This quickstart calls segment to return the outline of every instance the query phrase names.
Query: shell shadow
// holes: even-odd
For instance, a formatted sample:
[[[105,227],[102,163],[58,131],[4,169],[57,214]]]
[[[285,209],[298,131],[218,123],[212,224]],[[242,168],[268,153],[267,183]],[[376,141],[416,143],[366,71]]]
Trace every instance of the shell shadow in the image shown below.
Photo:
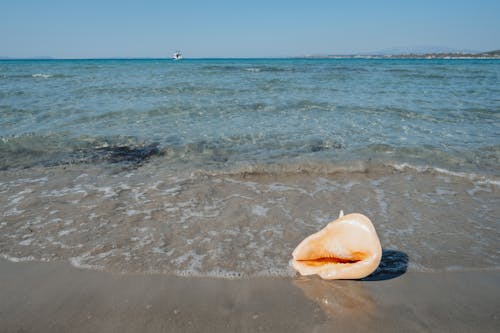
[[[398,277],[402,275],[407,271],[409,259],[408,255],[405,253],[400,251],[389,249],[383,249],[381,261],[377,269],[370,275],[360,280],[363,281],[379,281],[392,279]]]

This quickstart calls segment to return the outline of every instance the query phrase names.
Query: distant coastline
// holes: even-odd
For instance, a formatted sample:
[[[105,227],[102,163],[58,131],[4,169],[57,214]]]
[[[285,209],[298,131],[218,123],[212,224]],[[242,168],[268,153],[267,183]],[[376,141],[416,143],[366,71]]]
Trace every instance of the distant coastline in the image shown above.
[[[427,53],[414,53],[392,54],[358,54],[336,55],[310,55],[304,56],[301,58],[328,59],[359,58],[362,59],[500,59],[500,50],[496,50],[492,51],[475,53],[449,52]]]
[[[492,51],[475,53],[461,52],[439,52],[419,53],[415,52],[386,54],[327,54],[319,54],[294,56],[272,57],[193,57],[189,59],[288,59],[358,59],[356,58],[363,59],[500,59],[500,49]],[[124,57],[68,58],[62,58],[46,56],[32,57],[18,57],[0,56],[0,61],[3,60],[160,60],[169,59],[171,58],[151,57]]]

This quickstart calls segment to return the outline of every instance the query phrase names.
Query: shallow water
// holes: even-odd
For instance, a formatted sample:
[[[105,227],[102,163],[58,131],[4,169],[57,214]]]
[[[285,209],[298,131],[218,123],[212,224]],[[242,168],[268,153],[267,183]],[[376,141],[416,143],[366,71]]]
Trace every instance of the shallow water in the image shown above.
[[[321,159],[329,161],[364,160],[368,158],[404,160],[456,169],[495,172],[499,159],[500,62],[495,60],[382,60],[340,59],[312,60],[290,59],[206,60],[198,59],[175,62],[164,60],[96,60],[0,61],[0,168],[61,164],[93,160],[95,150],[104,147],[125,147],[138,148],[155,144],[174,163],[181,163],[185,166],[214,164],[220,167],[242,162],[258,163],[294,159]]]
[[[303,165],[298,172],[285,172],[240,170],[236,172],[173,172],[161,163],[152,162],[137,169],[113,171],[97,166],[77,166],[27,169],[3,172],[0,184],[2,215],[0,247],[5,258],[13,260],[53,260],[66,259],[76,266],[122,272],[157,272],[181,275],[236,277],[243,276],[283,276],[294,275],[289,266],[292,250],[304,237],[320,229],[338,215],[339,211],[364,213],[372,219],[384,248],[408,254],[410,270],[423,271],[466,270],[499,270],[498,229],[500,208],[499,185],[479,176],[474,178],[434,169],[420,170],[402,166],[371,166],[354,171],[334,171],[323,173]],[[391,267],[397,271],[407,267]]]
[[[384,248],[408,254],[408,269],[417,271],[498,270],[500,266],[499,230],[500,142],[500,62],[483,60],[339,60],[261,59],[253,60],[188,60],[175,63],[163,60],[0,61],[0,255],[10,260],[69,260],[74,266],[122,272],[151,272],[184,275],[233,277],[246,276],[293,276],[289,263],[293,248],[306,236],[337,217],[339,211],[364,213],[372,219]]]

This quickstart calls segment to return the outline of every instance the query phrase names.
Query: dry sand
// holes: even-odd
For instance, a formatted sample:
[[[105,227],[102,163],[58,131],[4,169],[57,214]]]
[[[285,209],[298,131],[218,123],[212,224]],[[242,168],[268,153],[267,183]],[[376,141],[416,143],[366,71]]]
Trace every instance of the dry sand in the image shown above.
[[[500,272],[407,273],[393,279],[378,281],[323,281],[316,278],[258,278],[234,280],[202,278],[187,278],[158,275],[123,275],[77,269],[64,262],[54,263],[25,262],[14,263],[1,259],[0,264],[0,331],[7,332],[269,332],[498,332],[500,325]]]

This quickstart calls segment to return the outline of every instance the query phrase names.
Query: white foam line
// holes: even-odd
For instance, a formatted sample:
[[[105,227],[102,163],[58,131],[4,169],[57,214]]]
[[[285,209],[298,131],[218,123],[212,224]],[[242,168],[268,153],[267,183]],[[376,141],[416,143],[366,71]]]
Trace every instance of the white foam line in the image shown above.
[[[49,78],[53,76],[49,74],[37,73],[35,74],[33,74],[32,77],[35,78]]]
[[[99,270],[99,271],[104,270],[104,267],[99,265],[92,265],[83,263],[83,261],[87,256],[88,258],[90,254],[91,253],[87,252],[79,256],[73,257],[72,257],[68,259],[71,265],[77,268]]]
[[[0,257],[9,261],[14,262],[22,262],[33,261],[37,260],[32,256],[22,257],[16,257],[10,256],[6,254],[0,254]]]
[[[469,173],[453,171],[446,169],[437,167],[425,166],[417,166],[406,163],[400,164],[392,164],[388,165],[399,171],[404,171],[405,169],[409,169],[414,170],[418,172],[436,172],[442,174],[461,178],[465,178],[471,181],[476,181],[480,183],[484,183],[493,185],[500,186],[500,180],[496,180],[490,179],[485,176],[480,175],[475,173]]]

